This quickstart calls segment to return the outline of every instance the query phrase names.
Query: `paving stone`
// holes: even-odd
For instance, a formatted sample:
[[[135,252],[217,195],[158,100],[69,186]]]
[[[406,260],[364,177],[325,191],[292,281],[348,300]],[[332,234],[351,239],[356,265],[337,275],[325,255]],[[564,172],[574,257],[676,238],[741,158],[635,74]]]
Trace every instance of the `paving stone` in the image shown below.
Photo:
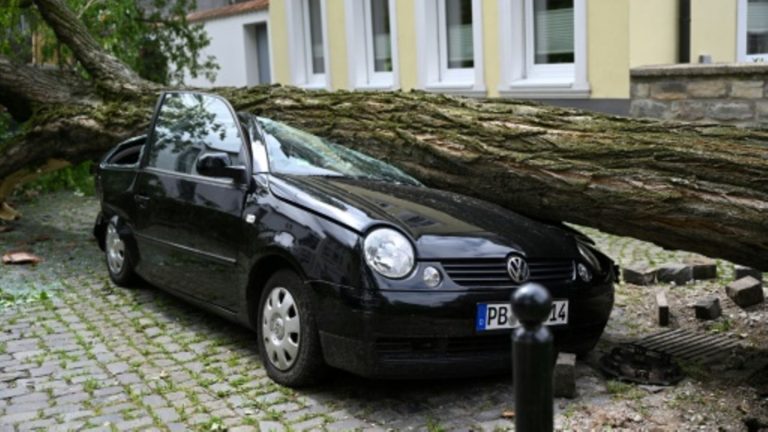
[[[256,427],[248,425],[241,425],[243,426],[238,426],[230,428],[229,428],[228,432],[256,432],[260,431]],[[297,430],[299,429],[295,429],[293,430]]]
[[[120,363],[116,363],[110,364],[106,366],[107,370],[114,375],[117,375],[122,374],[130,370],[130,366],[127,363],[123,362],[118,362]]]
[[[310,419],[297,423],[291,424],[291,429],[296,431],[300,431],[315,430],[322,429],[323,424],[325,423],[325,419],[322,417],[316,417],[311,419]]]
[[[661,283],[674,283],[677,285],[684,285],[693,280],[693,270],[691,266],[683,264],[667,264],[658,268],[656,273],[657,281]]]
[[[719,300],[717,297],[707,297],[697,301],[694,307],[695,311],[695,315],[697,319],[704,320],[712,320],[717,318],[721,316],[722,312]]]
[[[38,417],[37,410],[33,411],[26,411],[8,414],[0,416],[0,425],[8,425],[34,419]]]
[[[135,419],[122,422],[115,424],[115,426],[119,431],[131,430],[140,428],[145,429],[145,426],[148,426],[152,424],[152,419],[148,415],[144,417],[140,417]]]
[[[625,283],[643,286],[652,285],[656,280],[656,269],[637,265],[635,266],[621,267],[622,275],[622,279]]]
[[[19,432],[23,432],[37,430],[48,430],[57,423],[55,419],[50,418],[46,419],[41,419],[24,422],[17,425]]]
[[[175,409],[171,408],[156,408],[152,410],[163,423],[169,423],[177,421],[179,418],[179,414]]]
[[[286,430],[285,426],[280,423],[273,421],[259,421],[259,431],[264,432],[282,432]],[[342,430],[341,428],[336,430]]]
[[[0,399],[10,398],[30,393],[31,390],[24,386],[16,386],[18,387],[13,387],[5,389],[0,390]]]
[[[559,353],[556,362],[553,373],[553,392],[555,397],[569,398],[574,398],[576,395],[576,380],[575,376],[576,358],[576,354],[563,353]]]
[[[763,273],[756,269],[744,266],[735,265],[734,270],[735,275],[734,279],[736,280],[741,279],[745,277],[750,276],[761,281],[763,280]]]
[[[730,299],[739,306],[744,308],[762,303],[765,299],[762,284],[759,280],[751,276],[747,276],[730,283],[726,287],[726,293]]]

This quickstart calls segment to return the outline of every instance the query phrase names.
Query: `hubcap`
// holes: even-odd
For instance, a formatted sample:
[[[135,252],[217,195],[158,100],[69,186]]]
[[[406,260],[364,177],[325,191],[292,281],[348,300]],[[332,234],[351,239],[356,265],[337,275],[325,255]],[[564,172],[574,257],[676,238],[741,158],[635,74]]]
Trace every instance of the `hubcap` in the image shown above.
[[[274,287],[270,293],[264,305],[263,311],[262,336],[268,359],[273,366],[280,370],[286,370],[290,368],[297,358],[300,340],[300,319],[297,305],[289,291],[282,287]]]
[[[107,260],[110,271],[114,274],[120,273],[123,267],[125,259],[125,244],[121,239],[114,225],[110,223],[107,229],[106,241],[105,241]]]

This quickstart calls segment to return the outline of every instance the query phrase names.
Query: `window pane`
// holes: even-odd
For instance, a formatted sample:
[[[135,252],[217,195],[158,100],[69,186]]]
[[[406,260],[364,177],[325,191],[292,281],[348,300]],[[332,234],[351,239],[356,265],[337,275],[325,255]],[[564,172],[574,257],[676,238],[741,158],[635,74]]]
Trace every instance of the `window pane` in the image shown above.
[[[749,0],[747,14],[747,54],[750,55],[768,53],[768,0]]]
[[[574,19],[573,0],[533,0],[534,8],[534,22],[535,64],[574,63]]]
[[[321,74],[325,73],[323,39],[320,0],[308,0],[308,6],[310,39],[312,62],[312,72],[315,74]]]
[[[238,162],[242,144],[236,121],[226,104],[219,98],[197,94],[169,94],[165,99],[156,122],[155,133],[149,156],[149,166],[171,171],[189,174],[196,174],[196,164],[199,156],[208,152],[224,152],[229,154],[233,164]]]
[[[375,72],[392,72],[392,67],[391,41],[389,7],[388,6],[389,0],[371,0],[371,23],[373,43],[374,69]]]
[[[474,63],[472,19],[472,0],[445,0],[447,44],[447,66],[449,69],[458,68],[474,68]]]

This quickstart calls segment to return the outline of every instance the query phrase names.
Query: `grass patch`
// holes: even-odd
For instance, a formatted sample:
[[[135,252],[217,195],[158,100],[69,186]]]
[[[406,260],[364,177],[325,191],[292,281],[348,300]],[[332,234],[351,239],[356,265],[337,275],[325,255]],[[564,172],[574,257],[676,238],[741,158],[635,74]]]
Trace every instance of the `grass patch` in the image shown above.
[[[607,392],[617,399],[626,399],[635,400],[640,399],[644,396],[643,392],[634,385],[616,380],[610,380],[606,382]]]

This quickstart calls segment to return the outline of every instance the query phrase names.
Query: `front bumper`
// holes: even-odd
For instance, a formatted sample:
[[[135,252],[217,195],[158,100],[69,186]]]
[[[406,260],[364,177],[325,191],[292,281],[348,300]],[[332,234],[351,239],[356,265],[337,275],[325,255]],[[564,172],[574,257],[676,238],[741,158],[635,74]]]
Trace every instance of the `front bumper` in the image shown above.
[[[369,291],[318,282],[314,284],[316,319],[326,362],[332,366],[365,376],[387,378],[423,378],[471,376],[502,373],[509,370],[511,365],[511,332],[507,330],[477,333],[474,326],[477,303],[509,301],[512,290],[433,291]],[[609,281],[603,284],[577,289],[573,287],[550,288],[553,299],[569,299],[569,325],[550,327],[555,337],[556,348],[561,351],[582,353],[590,350],[600,337],[609,317],[613,304],[613,284]]]

